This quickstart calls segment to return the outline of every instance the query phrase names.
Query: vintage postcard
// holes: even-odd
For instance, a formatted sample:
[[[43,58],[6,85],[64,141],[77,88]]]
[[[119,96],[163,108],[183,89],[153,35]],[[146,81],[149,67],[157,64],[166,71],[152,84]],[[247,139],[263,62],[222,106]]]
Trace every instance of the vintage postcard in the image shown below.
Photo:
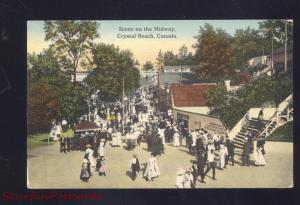
[[[74,188],[87,189],[91,188],[146,189],[164,188],[173,189],[238,188],[293,188],[293,19],[260,19],[256,20],[92,20],[27,21],[27,187],[31,189],[70,189]]]

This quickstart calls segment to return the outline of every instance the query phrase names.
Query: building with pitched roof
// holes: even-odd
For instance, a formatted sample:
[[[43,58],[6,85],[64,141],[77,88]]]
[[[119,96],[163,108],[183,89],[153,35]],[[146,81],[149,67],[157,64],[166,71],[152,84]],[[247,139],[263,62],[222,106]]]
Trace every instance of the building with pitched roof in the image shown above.
[[[216,87],[216,83],[202,83],[200,84],[193,84],[187,85],[177,84],[173,84],[170,86],[171,96],[172,105],[173,117],[178,123],[183,122],[186,127],[190,130],[204,128],[212,132],[216,131],[222,133],[227,133],[228,130],[219,117],[209,115],[210,108],[207,103],[206,95],[207,91]]]

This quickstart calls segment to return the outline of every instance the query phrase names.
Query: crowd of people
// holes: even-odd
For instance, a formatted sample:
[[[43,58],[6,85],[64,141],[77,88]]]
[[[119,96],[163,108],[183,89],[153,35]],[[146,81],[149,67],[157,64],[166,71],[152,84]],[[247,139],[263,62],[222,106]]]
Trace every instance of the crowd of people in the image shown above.
[[[177,147],[186,146],[190,155],[195,157],[193,164],[186,168],[179,167],[177,170],[176,186],[179,188],[195,188],[198,177],[201,183],[205,183],[205,177],[211,172],[213,180],[216,180],[216,169],[221,170],[226,169],[229,164],[235,166],[235,146],[232,140],[230,140],[226,133],[219,131],[213,131],[202,128],[200,129],[190,130],[185,126],[183,122],[177,122],[168,114],[159,110],[157,104],[155,93],[155,88],[149,87],[148,88],[138,89],[132,99],[132,106],[130,114],[127,113],[125,122],[112,123],[105,120],[105,114],[102,114],[102,123],[99,131],[77,132],[76,135],[78,140],[74,144],[79,144],[79,148],[84,154],[82,164],[82,168],[80,177],[82,181],[87,182],[97,171],[99,176],[106,176],[105,147],[108,140],[111,140],[111,147],[123,147],[130,151],[132,151],[142,143],[146,143],[148,150],[151,154],[144,171],[143,176],[147,181],[151,181],[160,176],[160,171],[157,160],[157,155],[167,154],[165,147],[166,142],[172,146]],[[256,149],[253,149],[253,138],[249,132],[244,141],[244,145],[242,153],[242,166],[250,166],[250,155],[254,153],[255,165],[260,166],[266,164],[264,157],[265,152],[263,139],[258,139]],[[137,155],[135,153],[130,161],[130,166],[131,172],[130,176],[132,180],[136,180],[141,170],[141,166]],[[66,152],[73,148],[70,140],[61,138],[61,152]]]

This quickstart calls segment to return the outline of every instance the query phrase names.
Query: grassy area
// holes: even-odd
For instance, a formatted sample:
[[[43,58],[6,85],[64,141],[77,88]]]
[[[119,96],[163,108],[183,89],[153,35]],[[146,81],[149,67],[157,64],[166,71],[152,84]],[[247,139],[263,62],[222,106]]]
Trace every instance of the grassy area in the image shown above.
[[[40,134],[29,135],[27,138],[27,147],[28,149],[32,149],[38,147],[48,145],[48,139],[49,133],[38,133]],[[49,142],[50,146],[51,144],[55,144],[57,142],[51,141]]]
[[[49,133],[37,133],[39,134],[29,135],[27,138],[27,147],[28,149],[32,149],[38,147],[48,145],[48,139]],[[70,129],[66,130],[68,131],[62,133],[61,136],[70,137],[74,137],[74,131]],[[57,143],[57,141],[54,141],[50,140],[49,142],[49,146],[50,145]]]
[[[293,122],[290,122],[279,128],[274,132],[267,138],[268,141],[272,141],[289,142],[293,142]]]

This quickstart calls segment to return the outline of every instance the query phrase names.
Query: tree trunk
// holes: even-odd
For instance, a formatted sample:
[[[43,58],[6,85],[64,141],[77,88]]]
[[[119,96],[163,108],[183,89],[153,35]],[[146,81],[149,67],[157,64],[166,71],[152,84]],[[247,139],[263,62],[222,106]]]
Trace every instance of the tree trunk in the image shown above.
[[[73,70],[74,73],[73,74],[74,76],[73,81],[74,79],[73,84],[76,85],[76,68],[75,66]]]

